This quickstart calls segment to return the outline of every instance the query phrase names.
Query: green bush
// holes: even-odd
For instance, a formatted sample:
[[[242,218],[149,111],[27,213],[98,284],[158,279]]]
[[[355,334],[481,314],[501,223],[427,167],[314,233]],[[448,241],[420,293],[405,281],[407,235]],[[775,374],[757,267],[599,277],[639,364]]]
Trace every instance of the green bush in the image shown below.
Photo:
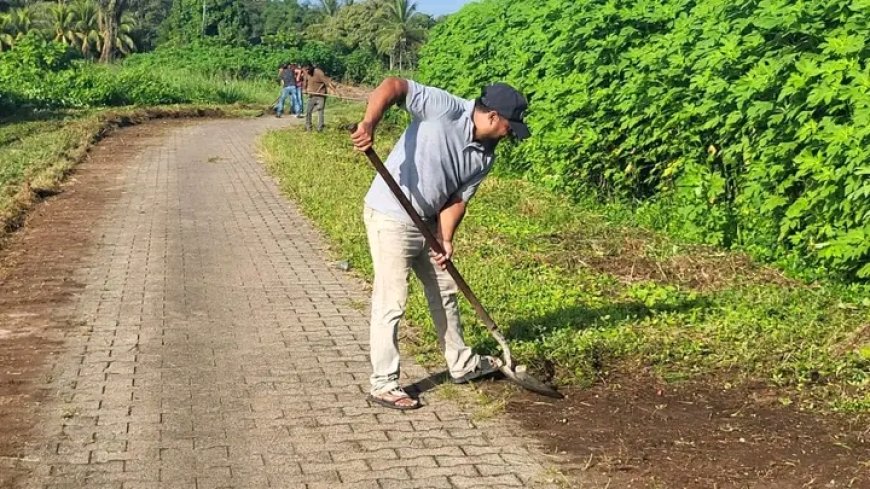
[[[152,52],[132,55],[124,61],[124,65],[144,69],[164,69],[168,66],[187,70],[207,76],[219,75],[234,78],[275,78],[279,64],[286,61],[286,54],[277,50],[273,51],[257,48],[247,48],[239,46],[222,46],[217,44],[204,42],[184,45],[169,45],[163,46]]]
[[[696,241],[743,248],[764,259],[777,260],[797,268],[862,280],[870,278],[870,92],[868,0],[811,0],[796,3],[783,0],[645,0],[631,2],[611,0],[487,0],[471,4],[436,27],[421,54],[421,79],[473,98],[487,81],[508,80],[530,95],[529,118],[534,136],[528,143],[509,150],[510,168],[577,196],[592,192],[603,197],[640,201],[640,214],[671,232]]]
[[[223,46],[211,43],[196,43],[185,46],[164,46],[150,53],[133,55],[117,65],[105,65],[79,59],[74,51],[61,44],[48,41],[38,35],[31,35],[6,52],[0,53],[0,86],[6,87],[0,95],[0,109],[7,111],[26,105],[42,108],[172,104],[179,103],[227,103],[246,102],[267,103],[274,98],[278,66],[286,61],[314,62],[336,78],[345,75],[344,60],[326,45],[313,42],[294,49],[279,49],[262,46],[252,47]],[[360,81],[373,79],[372,73],[379,72],[377,63],[366,65],[369,59],[364,53],[350,56],[354,72],[349,78]]]
[[[205,76],[219,76],[232,78],[270,80],[276,79],[279,66],[283,63],[291,62],[304,63],[310,62],[319,65],[331,76],[338,79],[344,78],[346,74],[344,57],[334,49],[320,42],[309,42],[296,47],[282,48],[262,45],[253,47],[230,46],[204,41],[184,45],[176,44],[165,45],[149,53],[135,54],[124,60],[124,65],[152,69],[164,69],[168,66],[192,71]],[[356,67],[351,81],[360,81],[367,74]]]
[[[0,100],[0,105],[11,111],[24,105],[42,108],[172,104],[179,103],[211,103],[264,102],[271,97],[274,86],[263,81],[244,82],[223,76],[195,71],[185,66],[184,60],[176,60],[173,65],[164,54],[144,55],[134,62],[115,65],[105,65],[75,58],[75,53],[63,45],[47,41],[37,36],[30,36],[9,51],[0,54],[0,86],[9,87]]]
[[[5,91],[3,88],[0,88],[0,114],[10,113],[16,109],[21,103],[17,97],[14,93]]]

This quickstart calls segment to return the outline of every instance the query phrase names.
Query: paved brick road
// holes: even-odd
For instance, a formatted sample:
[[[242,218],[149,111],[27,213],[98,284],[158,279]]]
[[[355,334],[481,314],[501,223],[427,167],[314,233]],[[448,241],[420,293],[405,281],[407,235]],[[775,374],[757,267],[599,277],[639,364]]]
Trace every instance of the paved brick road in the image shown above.
[[[360,283],[333,267],[326,257],[322,238],[282,195],[254,158],[253,142],[262,131],[288,122],[265,119],[240,121],[222,120],[183,125],[166,132],[124,165],[116,184],[123,186],[119,198],[109,203],[89,254],[74,277],[86,287],[56,311],[72,325],[52,370],[49,401],[40,407],[32,452],[21,456],[33,471],[19,484],[23,487],[142,488],[384,488],[541,487],[548,474],[545,461],[507,421],[475,423],[448,401],[432,401],[430,406],[409,414],[369,406],[365,399],[368,372],[366,312],[353,305],[369,301]],[[422,379],[426,373],[406,360],[408,379]]]

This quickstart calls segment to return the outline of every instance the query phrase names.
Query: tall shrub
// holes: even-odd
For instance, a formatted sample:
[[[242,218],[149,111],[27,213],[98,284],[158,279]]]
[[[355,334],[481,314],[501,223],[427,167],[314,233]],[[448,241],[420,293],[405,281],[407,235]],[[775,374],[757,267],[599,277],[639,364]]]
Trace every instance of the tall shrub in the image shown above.
[[[202,74],[251,79],[272,79],[276,77],[279,65],[285,62],[311,62],[319,64],[332,76],[341,77],[344,73],[344,63],[336,51],[322,43],[316,42],[307,42],[297,47],[287,48],[278,48],[267,46],[246,47],[225,45],[211,41],[196,41],[191,43],[171,44],[162,46],[153,52],[133,55],[123,62],[126,66],[151,67],[173,67],[189,69]]]
[[[421,78],[472,97],[485,82],[505,79],[521,87],[532,99],[529,117],[535,137],[513,151],[514,167],[563,191],[641,201],[642,212],[659,217],[659,225],[697,241],[742,247],[765,259],[794,260],[806,269],[815,268],[850,278],[870,279],[870,102],[870,43],[870,0],[636,0],[486,0],[470,5],[435,28],[421,55]]]

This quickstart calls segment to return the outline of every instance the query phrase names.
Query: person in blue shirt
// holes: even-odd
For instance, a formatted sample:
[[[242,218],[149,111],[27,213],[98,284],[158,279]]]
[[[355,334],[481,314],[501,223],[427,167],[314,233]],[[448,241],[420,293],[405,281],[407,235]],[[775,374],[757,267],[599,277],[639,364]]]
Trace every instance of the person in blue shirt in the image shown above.
[[[296,101],[299,97],[296,79],[296,66],[292,64],[283,64],[279,71],[279,82],[282,86],[276,109],[276,117],[280,118],[283,114],[285,100],[290,100],[292,113],[298,117],[301,113],[301,101],[298,105]]]

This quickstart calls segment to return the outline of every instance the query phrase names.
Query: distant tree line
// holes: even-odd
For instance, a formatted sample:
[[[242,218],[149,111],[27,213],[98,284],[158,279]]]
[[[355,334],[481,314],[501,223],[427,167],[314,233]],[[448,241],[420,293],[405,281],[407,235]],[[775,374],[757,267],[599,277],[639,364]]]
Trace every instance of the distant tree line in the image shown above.
[[[197,40],[205,40],[233,46],[269,46],[279,48],[297,48],[309,41],[323,42],[343,54],[362,51],[366,60],[375,60],[390,69],[409,69],[416,66],[418,49],[437,20],[416,10],[416,2],[408,0],[327,0],[305,1],[261,0],[64,0],[54,1],[0,0],[0,52],[13,48],[24,36],[36,34],[74,48],[85,58],[108,62],[136,51],[149,51],[162,44],[181,44]]]

